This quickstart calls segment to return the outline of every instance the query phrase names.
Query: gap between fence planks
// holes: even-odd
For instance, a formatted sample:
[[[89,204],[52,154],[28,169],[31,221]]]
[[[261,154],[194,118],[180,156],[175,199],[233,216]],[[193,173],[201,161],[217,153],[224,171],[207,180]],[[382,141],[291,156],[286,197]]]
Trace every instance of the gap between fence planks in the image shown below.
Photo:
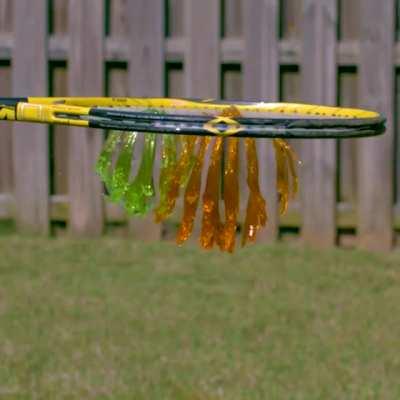
[[[21,124],[15,123],[13,127],[13,161],[15,205],[15,218],[19,232],[45,235],[49,233],[49,189],[48,126],[36,124]],[[14,49],[12,63],[12,96],[40,96],[47,93],[47,2],[43,0],[36,1],[33,8],[31,0],[13,1],[14,23]]]
[[[302,141],[301,157],[303,162],[301,170],[302,208],[303,215],[302,238],[306,244],[321,247],[327,247],[335,245],[336,234],[336,142],[332,140],[317,140]],[[303,7],[303,31],[302,92],[303,102],[334,105],[336,101],[336,47],[337,7],[336,0],[305,0]]]
[[[357,193],[356,194],[357,184],[357,153],[358,139],[338,140],[339,152],[339,179],[340,201],[348,203],[354,208],[356,207]],[[362,0],[354,0],[350,1],[341,1],[340,6],[341,17],[340,20],[340,41],[357,41],[360,34],[360,25],[359,10]],[[359,105],[358,96],[358,78],[355,68],[351,67],[350,69],[341,71],[339,75],[338,89],[340,97],[339,104],[343,107],[356,107]]]
[[[69,128],[66,126],[54,126],[51,131],[52,136],[52,147],[50,156],[53,162],[53,172],[51,186],[53,195],[68,195],[68,172],[69,152],[68,154]],[[69,89],[68,86],[68,73],[67,66],[63,63],[50,63],[51,68],[49,72],[50,85],[51,89],[50,96],[68,96]],[[65,39],[68,33],[68,3],[64,0],[53,0],[52,5],[52,33],[56,36]]]
[[[102,233],[104,224],[103,203],[103,188],[99,178],[93,170],[102,145],[102,138],[101,131],[91,129],[75,128],[71,127],[69,133],[69,200],[70,204],[69,229],[75,235],[96,236]],[[69,37],[70,43],[69,66],[69,96],[101,96],[103,92],[104,64],[103,38],[104,32],[104,3],[96,0],[70,0],[69,7]]]
[[[393,64],[394,60],[393,50],[394,44],[394,0],[387,0],[378,2],[374,0],[364,0],[360,13],[361,25],[359,78],[360,102],[362,107],[377,110],[388,117],[386,134],[378,138],[363,139],[359,142],[358,153],[358,237],[360,247],[371,250],[389,250],[393,243],[393,149],[394,139],[392,118],[393,114],[394,94]]]

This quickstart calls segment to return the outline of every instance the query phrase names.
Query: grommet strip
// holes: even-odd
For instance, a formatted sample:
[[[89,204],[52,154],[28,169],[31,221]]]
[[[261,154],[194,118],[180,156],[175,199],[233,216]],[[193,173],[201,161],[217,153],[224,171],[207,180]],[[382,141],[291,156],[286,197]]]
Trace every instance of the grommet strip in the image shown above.
[[[243,129],[240,123],[231,118],[227,117],[220,116],[209,121],[203,125],[203,128],[209,132],[213,133],[219,136],[228,136],[233,135],[243,130]],[[217,125],[225,125],[226,129],[222,129]]]

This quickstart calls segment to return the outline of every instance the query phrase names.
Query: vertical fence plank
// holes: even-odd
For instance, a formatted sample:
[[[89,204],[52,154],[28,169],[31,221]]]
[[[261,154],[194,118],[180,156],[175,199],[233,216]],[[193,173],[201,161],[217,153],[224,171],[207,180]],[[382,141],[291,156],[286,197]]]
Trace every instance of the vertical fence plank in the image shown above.
[[[69,224],[71,232],[77,235],[99,235],[103,229],[103,215],[102,184],[93,169],[102,144],[102,136],[98,130],[75,128],[71,128],[69,135],[69,183],[70,211]],[[104,3],[96,0],[70,0],[69,7],[69,32],[70,42],[69,65],[69,95],[74,96],[100,96],[103,92],[103,81],[104,57],[103,53]]]
[[[393,68],[394,56],[393,52],[394,42],[394,13],[395,7],[394,0],[387,0],[379,2],[372,0],[364,0],[360,12],[361,26],[359,75],[360,102],[362,107],[380,111],[387,116],[387,133],[382,137],[361,140],[359,144],[358,175],[359,179],[358,192],[358,238],[360,247],[372,250],[386,250],[391,248],[393,239],[393,120],[394,73]]]
[[[340,200],[355,207],[357,196],[356,190],[357,186],[357,151],[358,139],[345,139],[337,141],[340,148],[339,177]],[[343,107],[358,107],[358,92],[357,94],[358,80],[355,72],[340,71],[339,86],[340,95],[339,104]]]
[[[278,47],[278,32],[279,12],[277,0],[249,0],[244,5],[244,42],[245,50],[243,63],[244,85],[244,97],[248,100],[278,101],[279,95],[279,70]],[[277,238],[279,231],[279,226],[277,206],[276,175],[276,168],[272,140],[258,140],[258,150],[260,170],[260,183],[268,205],[268,228],[260,234],[260,240],[273,240]]]
[[[303,211],[302,239],[308,244],[323,247],[335,245],[336,236],[336,192],[335,188],[336,168],[336,143],[332,140],[310,140],[303,142],[303,149],[302,153],[303,161],[302,175],[303,201],[302,207]],[[303,27],[304,31],[302,57],[302,91],[304,101],[312,103],[335,104],[336,98],[336,40],[337,18],[336,0],[305,0],[303,11]]]
[[[185,14],[187,45],[185,62],[186,88],[186,94],[188,97],[207,98],[218,98],[220,94],[220,59],[219,48],[220,6],[219,1],[211,0],[204,0],[200,2],[197,0],[187,0]]]
[[[49,234],[49,217],[48,140],[48,130],[46,126],[35,124],[29,125],[16,123],[13,128],[13,148],[16,218],[17,226],[21,232],[44,234]],[[33,8],[30,0],[13,1],[14,9],[14,48],[12,64],[12,92],[14,96],[41,95],[47,95],[47,9],[45,0],[38,0]]]
[[[129,84],[130,94],[137,97],[146,96],[152,97],[163,96],[164,92],[164,73],[165,69],[164,56],[164,2],[157,0],[135,0],[128,3],[130,21],[129,25],[130,29],[129,80]],[[153,221],[153,216],[151,215],[143,219],[135,218],[130,223],[130,230],[133,235],[143,240],[158,240],[161,236],[161,226]],[[156,163],[159,164],[159,150],[158,153]]]

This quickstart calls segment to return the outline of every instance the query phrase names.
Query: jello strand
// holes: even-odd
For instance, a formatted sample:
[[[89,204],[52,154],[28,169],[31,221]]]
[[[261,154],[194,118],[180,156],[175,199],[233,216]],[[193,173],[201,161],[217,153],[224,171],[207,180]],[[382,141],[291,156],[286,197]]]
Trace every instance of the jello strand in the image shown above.
[[[181,188],[185,187],[188,181],[191,174],[192,169],[196,160],[194,154],[195,147],[198,137],[191,135],[185,135],[181,136],[182,148],[182,152],[184,155],[182,162],[183,163],[182,168],[182,172],[179,183]]]
[[[124,135],[123,133],[116,131],[112,131],[108,136],[104,144],[101,152],[98,158],[95,169],[98,174],[108,190],[110,190],[112,173],[112,161],[113,155],[118,145],[122,139]]]
[[[275,150],[276,161],[277,175],[277,180],[276,184],[279,197],[279,212],[282,216],[287,210],[289,197],[289,174],[288,170],[287,159],[285,149],[283,143],[278,139],[274,139],[273,143]]]
[[[299,182],[297,172],[296,164],[298,164],[298,159],[296,154],[290,146],[285,140],[281,139],[275,139],[280,142],[284,150],[287,161],[289,168],[291,187],[289,193],[290,198],[294,198],[297,194],[299,189]]]
[[[259,181],[258,161],[255,140],[250,138],[246,138],[245,141],[247,164],[247,182],[249,189],[249,195],[243,231],[242,242],[242,247],[249,241],[254,242],[258,231],[261,227],[265,226],[267,220],[266,203],[260,191],[258,179]]]
[[[192,232],[200,196],[202,171],[206,151],[211,139],[208,137],[201,137],[198,151],[196,155],[194,164],[184,195],[184,209],[181,223],[176,240],[177,244],[182,244],[189,238]]]
[[[171,214],[174,209],[177,199],[179,195],[179,191],[180,187],[185,175],[190,172],[190,167],[193,166],[193,152],[195,143],[197,139],[197,136],[192,136],[186,135],[181,138],[182,142],[182,148],[177,165],[171,177],[169,184],[169,188],[167,194],[167,199],[165,206],[162,210],[156,210],[155,215],[156,222],[161,222]]]
[[[143,215],[147,213],[150,207],[150,198],[154,197],[155,194],[153,180],[153,171],[156,147],[156,135],[153,133],[147,133],[144,139],[144,144],[141,162],[139,168],[138,172],[135,178],[128,188],[124,199],[125,203],[125,207],[129,214]]]
[[[218,240],[219,232],[221,228],[221,223],[219,219],[219,195],[220,191],[221,159],[223,147],[222,145],[223,140],[220,136],[214,140],[210,165],[208,171],[206,186],[203,196],[203,214],[200,241],[201,246],[206,249],[212,249],[214,242]]]
[[[168,214],[168,195],[173,177],[176,171],[177,161],[177,145],[176,147],[177,138],[171,135],[163,135],[162,139],[162,143],[161,166],[159,180],[159,198],[160,196],[159,204],[154,211],[155,219],[158,223],[165,218],[164,215]]]
[[[109,187],[108,186],[110,200],[114,202],[118,202],[122,200],[125,194],[128,189],[131,172],[133,154],[137,136],[137,132],[131,132],[123,135],[120,153],[116,162],[116,164],[110,180]]]
[[[224,193],[225,215],[225,223],[220,232],[220,236],[219,243],[221,250],[230,252],[234,251],[236,237],[237,223],[237,219],[239,211],[239,178],[238,173],[239,165],[238,150],[239,140],[235,138],[227,138],[227,159],[224,174]]]

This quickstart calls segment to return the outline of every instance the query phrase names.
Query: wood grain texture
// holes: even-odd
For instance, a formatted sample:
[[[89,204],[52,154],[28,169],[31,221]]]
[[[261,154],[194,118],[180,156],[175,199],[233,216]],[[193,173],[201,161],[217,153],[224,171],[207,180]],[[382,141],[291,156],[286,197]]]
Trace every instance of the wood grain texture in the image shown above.
[[[94,236],[101,234],[103,227],[103,189],[100,180],[94,171],[94,166],[102,145],[102,136],[100,131],[91,129],[71,128],[69,132],[69,180],[70,214],[69,227],[71,232],[76,235]],[[104,4],[95,0],[69,0],[69,36],[70,40],[69,65],[69,96],[99,96],[103,95],[104,59],[103,42],[104,30]]]
[[[359,77],[360,82],[359,89],[361,106],[379,111],[387,116],[387,131],[384,136],[376,138],[360,140],[358,158],[358,225],[359,247],[371,250],[387,250],[391,248],[393,241],[393,146],[394,141],[393,130],[393,95],[394,73],[393,69],[394,13],[394,0],[388,0],[377,2],[373,0],[364,0],[360,11],[361,25]]]
[[[336,238],[336,142],[332,140],[309,140],[303,141],[301,155],[303,163],[301,178],[303,219],[302,238],[306,244],[318,247],[334,246]],[[336,0],[303,0],[303,34],[302,93],[304,102],[332,105],[336,103],[336,47],[337,7]]]
[[[250,0],[243,3],[245,54],[243,66],[244,96],[246,100],[274,102],[279,100],[279,75],[278,42],[278,20],[279,12],[277,0]],[[267,229],[261,231],[258,237],[259,241],[272,241],[277,239],[279,232],[279,223],[277,201],[275,155],[273,149],[272,140],[257,140],[260,174],[260,185],[268,206],[268,222]]]
[[[13,127],[14,192],[15,193],[16,219],[18,230],[23,233],[49,234],[49,186],[48,167],[49,163],[48,156],[48,126],[33,124],[19,124],[15,123]],[[14,41],[15,45],[12,62],[12,95],[17,96],[35,95],[42,96],[47,94],[47,9],[45,0],[38,0],[33,8],[30,0],[13,1],[14,27]]]
[[[128,4],[130,48],[129,65],[129,92],[131,96],[140,97],[155,97],[164,95],[164,73],[165,69],[164,60],[164,3],[157,0],[131,0]],[[156,240],[161,238],[161,225],[153,222],[153,215],[143,218],[135,218],[131,220],[129,225],[130,231],[135,238],[142,240]],[[155,171],[159,170],[160,153],[158,150],[155,165]],[[157,139],[158,145],[160,142],[159,137]]]

